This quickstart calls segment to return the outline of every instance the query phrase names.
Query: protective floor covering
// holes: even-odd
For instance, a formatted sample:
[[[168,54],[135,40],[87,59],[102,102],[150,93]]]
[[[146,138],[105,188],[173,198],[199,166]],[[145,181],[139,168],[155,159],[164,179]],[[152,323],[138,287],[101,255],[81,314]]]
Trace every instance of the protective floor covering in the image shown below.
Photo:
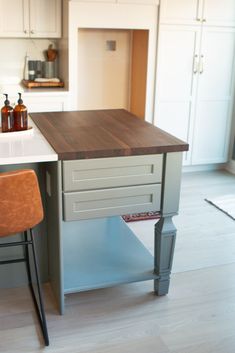
[[[159,212],[153,211],[149,212],[148,212],[132,214],[124,215],[122,216],[125,222],[129,222],[140,221],[154,219],[159,219],[160,217],[160,216]]]
[[[209,199],[205,199],[206,201],[210,203],[229,216],[233,219],[235,220],[235,194],[229,194],[227,195],[221,196],[214,198]]]

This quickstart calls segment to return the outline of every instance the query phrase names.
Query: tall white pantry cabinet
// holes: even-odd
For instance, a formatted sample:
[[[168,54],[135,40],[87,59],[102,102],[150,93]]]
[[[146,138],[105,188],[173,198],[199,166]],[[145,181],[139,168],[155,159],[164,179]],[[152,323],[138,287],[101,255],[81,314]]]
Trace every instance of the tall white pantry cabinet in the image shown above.
[[[189,142],[190,150],[184,155],[184,165],[194,165],[214,163],[221,163],[227,161],[234,96],[234,87],[235,67],[234,63],[235,51],[235,0],[161,0],[157,65],[156,95],[155,104],[155,125],[184,140]]]

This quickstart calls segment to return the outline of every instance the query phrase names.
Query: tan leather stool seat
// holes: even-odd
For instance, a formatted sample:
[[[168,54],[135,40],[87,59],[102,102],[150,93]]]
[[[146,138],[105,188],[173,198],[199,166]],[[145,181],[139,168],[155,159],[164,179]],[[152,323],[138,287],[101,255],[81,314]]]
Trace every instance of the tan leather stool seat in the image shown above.
[[[18,233],[23,233],[23,240],[0,243],[0,248],[15,246],[23,246],[24,250],[24,257],[15,259],[4,260],[0,260],[0,264],[3,265],[20,262],[25,262],[28,278],[30,288],[36,311],[42,331],[43,337],[46,345],[49,346],[49,341],[41,287],[38,268],[35,244],[34,243],[33,227],[40,223],[43,218],[43,210],[40,192],[37,177],[33,170],[17,170],[9,172],[0,173],[0,238],[9,236]],[[32,263],[35,274],[36,282],[37,295],[35,295],[34,288],[32,281],[32,273],[31,264],[29,260],[29,249],[32,253]]]
[[[37,176],[33,170],[19,170],[10,172],[0,173],[0,237],[18,233],[33,227],[42,221],[43,217],[43,211]]]

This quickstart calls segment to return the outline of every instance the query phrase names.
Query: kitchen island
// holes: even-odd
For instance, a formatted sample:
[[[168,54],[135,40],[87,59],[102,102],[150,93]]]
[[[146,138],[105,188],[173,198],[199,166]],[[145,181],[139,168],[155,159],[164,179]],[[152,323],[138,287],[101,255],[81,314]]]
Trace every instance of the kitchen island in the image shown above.
[[[45,163],[47,216],[48,226],[50,280],[58,301],[60,313],[64,313],[64,298],[65,294],[126,283],[154,279],[154,291],[158,296],[168,293],[176,233],[172,218],[178,211],[182,162],[182,152],[188,149],[187,144],[144,121],[140,120],[125,110],[98,110],[93,111],[42,113],[31,114],[32,119],[58,156],[58,161]],[[155,254],[153,258],[121,218],[121,214],[150,211],[159,211],[161,217],[155,227]]]

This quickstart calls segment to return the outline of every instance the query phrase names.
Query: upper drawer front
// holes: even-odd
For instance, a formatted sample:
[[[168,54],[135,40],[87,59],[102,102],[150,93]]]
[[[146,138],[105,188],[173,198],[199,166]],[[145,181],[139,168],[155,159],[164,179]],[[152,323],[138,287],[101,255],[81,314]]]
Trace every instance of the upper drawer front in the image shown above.
[[[63,193],[64,221],[70,221],[93,218],[105,217],[130,213],[153,211],[157,211],[160,210],[161,191],[161,184],[151,184],[149,185],[145,185],[129,187],[124,187],[111,189],[86,191]]]
[[[144,156],[138,156],[107,158],[98,159],[63,161],[63,191],[73,191],[98,189],[145,184],[160,183],[162,178],[162,155],[148,155]]]

